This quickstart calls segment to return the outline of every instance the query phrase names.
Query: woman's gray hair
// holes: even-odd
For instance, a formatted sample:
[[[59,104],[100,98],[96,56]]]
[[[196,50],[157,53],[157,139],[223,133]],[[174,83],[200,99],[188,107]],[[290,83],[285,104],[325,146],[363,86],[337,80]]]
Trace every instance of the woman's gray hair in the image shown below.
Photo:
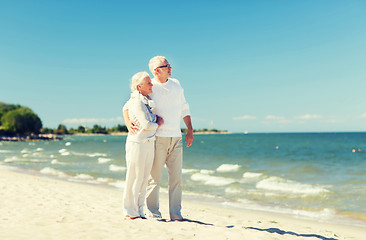
[[[138,90],[137,87],[138,85],[142,84],[144,79],[147,77],[149,77],[149,74],[146,72],[139,72],[135,74],[134,74],[132,78],[131,79],[131,90],[132,92],[136,90]]]
[[[156,56],[152,58],[151,58],[149,62],[149,68],[152,74],[155,75],[155,69],[161,65],[161,63],[165,61],[167,59],[163,56]]]

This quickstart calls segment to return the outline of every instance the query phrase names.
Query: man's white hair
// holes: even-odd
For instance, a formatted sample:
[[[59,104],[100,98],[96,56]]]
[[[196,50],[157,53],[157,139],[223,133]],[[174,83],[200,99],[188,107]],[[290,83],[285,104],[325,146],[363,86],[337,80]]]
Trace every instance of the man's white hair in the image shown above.
[[[156,56],[152,58],[151,58],[149,62],[149,68],[152,74],[155,75],[155,69],[160,66],[162,65],[160,64],[166,60],[167,59],[163,56]]]
[[[147,72],[139,72],[135,74],[134,74],[132,78],[131,79],[131,90],[132,92],[136,90],[138,90],[137,87],[138,85],[142,84],[145,78],[150,76],[149,75]]]

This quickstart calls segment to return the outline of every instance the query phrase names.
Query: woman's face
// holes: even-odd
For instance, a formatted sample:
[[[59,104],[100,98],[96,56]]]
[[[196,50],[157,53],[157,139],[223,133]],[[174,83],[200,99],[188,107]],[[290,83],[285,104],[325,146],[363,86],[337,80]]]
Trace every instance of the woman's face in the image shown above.
[[[146,76],[148,77],[145,77],[142,83],[143,84],[138,85],[139,92],[143,95],[146,96],[151,93],[152,93],[152,87],[153,85],[151,81],[150,77]]]

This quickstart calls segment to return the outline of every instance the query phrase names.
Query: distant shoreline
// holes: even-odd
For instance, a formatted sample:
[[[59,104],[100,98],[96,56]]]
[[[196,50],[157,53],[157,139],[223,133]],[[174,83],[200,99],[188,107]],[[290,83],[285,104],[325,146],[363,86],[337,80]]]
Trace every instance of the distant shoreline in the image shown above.
[[[59,140],[63,140],[63,137],[53,134],[38,134],[40,135],[24,136],[0,136],[0,142],[16,142],[33,141],[44,141]]]
[[[192,133],[195,135],[202,135],[217,134],[232,134],[231,132],[217,131],[219,132],[213,131],[200,131]]]

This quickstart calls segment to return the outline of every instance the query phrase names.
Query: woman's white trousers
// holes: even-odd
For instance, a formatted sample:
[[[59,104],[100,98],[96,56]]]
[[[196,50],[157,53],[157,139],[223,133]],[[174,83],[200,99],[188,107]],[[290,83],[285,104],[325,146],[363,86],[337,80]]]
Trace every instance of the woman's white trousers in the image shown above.
[[[134,217],[145,217],[143,210],[145,202],[146,191],[148,180],[152,166],[154,157],[154,140],[148,140],[147,142],[143,143],[127,141],[126,144],[126,166],[127,164],[126,181],[124,195],[124,200],[123,205],[125,214]]]

